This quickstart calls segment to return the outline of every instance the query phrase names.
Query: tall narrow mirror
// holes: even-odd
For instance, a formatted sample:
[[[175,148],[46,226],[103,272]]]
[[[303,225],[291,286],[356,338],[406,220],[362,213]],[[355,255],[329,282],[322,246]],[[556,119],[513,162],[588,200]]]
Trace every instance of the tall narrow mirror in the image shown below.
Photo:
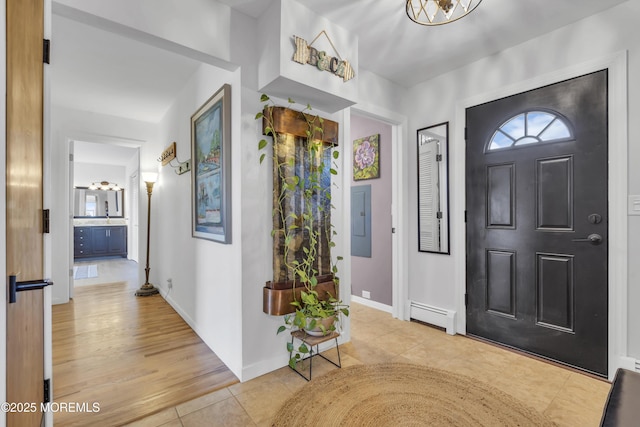
[[[428,252],[446,254],[450,254],[449,237],[449,205],[448,182],[448,122],[439,124],[417,130],[418,176],[418,247],[420,252]]]

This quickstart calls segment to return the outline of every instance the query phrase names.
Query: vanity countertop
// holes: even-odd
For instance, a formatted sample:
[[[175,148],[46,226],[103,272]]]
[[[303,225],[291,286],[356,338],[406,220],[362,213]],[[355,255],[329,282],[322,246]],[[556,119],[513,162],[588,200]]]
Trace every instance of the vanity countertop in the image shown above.
[[[109,226],[120,226],[127,225],[126,220],[122,218],[112,219],[106,220],[108,219],[74,219],[73,222],[74,227]]]

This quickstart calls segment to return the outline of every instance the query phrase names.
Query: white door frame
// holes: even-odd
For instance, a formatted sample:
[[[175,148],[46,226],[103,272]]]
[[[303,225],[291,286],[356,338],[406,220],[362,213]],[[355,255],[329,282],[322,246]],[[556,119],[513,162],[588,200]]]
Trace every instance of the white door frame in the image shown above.
[[[465,147],[465,110],[469,107],[604,69],[608,69],[608,101],[609,121],[608,140],[609,244],[608,268],[609,294],[608,319],[608,376],[611,381],[616,370],[623,363],[621,359],[627,355],[627,309],[628,276],[627,263],[628,252],[627,221],[628,158],[627,103],[627,52],[623,51],[559,70],[460,101],[456,106],[456,125],[453,130],[453,142],[460,147]],[[466,334],[466,311],[465,304],[466,282],[466,233],[464,221],[464,209],[460,209],[451,224],[459,229],[454,233],[456,250],[454,254],[455,270],[455,298],[458,317],[456,324],[458,333]],[[465,149],[454,150],[453,161],[456,166],[454,182],[458,183],[455,193],[455,206],[465,206]]]
[[[115,136],[101,135],[79,131],[61,131],[61,137],[65,142],[66,151],[65,156],[68,161],[68,166],[65,171],[65,182],[69,183],[68,194],[69,199],[68,208],[68,228],[67,233],[68,239],[67,254],[65,258],[65,265],[68,265],[69,277],[68,277],[66,298],[59,299],[54,303],[66,303],[74,294],[73,265],[74,264],[73,249],[74,242],[73,213],[73,176],[74,160],[71,156],[74,152],[74,141],[82,141],[87,142],[121,146],[140,149],[144,142],[142,141]],[[138,207],[129,206],[128,209],[137,209]],[[137,169],[139,170],[139,154],[138,157],[138,165]]]
[[[405,148],[407,124],[407,117],[376,106],[366,104],[358,104],[345,111],[344,119],[345,127],[345,141],[350,142],[350,114],[366,117],[390,125],[392,137],[392,205],[391,209],[392,227],[395,231],[392,236],[392,317],[404,320],[409,320],[409,311],[408,300],[409,290],[407,277],[408,265],[406,253],[406,247],[408,228],[407,210],[405,206],[408,190],[408,169],[401,166],[406,163],[407,154]],[[349,213],[351,209],[350,200],[350,192],[345,192],[344,202],[345,222],[345,229],[349,230],[351,226]],[[346,145],[343,151],[344,163],[347,167],[353,163],[352,152]],[[345,253],[351,253],[350,242],[346,242]],[[350,263],[345,277],[351,277],[351,267]],[[350,183],[350,174],[347,179],[343,182]]]

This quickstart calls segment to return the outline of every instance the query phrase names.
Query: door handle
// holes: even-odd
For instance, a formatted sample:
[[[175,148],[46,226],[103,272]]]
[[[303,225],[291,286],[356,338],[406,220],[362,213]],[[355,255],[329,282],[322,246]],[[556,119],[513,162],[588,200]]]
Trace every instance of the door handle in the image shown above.
[[[17,292],[39,289],[41,289],[54,283],[47,279],[28,281],[21,282],[17,282],[17,276],[11,275],[9,278],[9,303],[16,303],[17,299]]]
[[[598,245],[602,243],[602,236],[598,234],[592,233],[594,234],[591,234],[585,238],[578,239],[574,239],[571,241],[578,242],[585,242],[590,243],[594,245]]]

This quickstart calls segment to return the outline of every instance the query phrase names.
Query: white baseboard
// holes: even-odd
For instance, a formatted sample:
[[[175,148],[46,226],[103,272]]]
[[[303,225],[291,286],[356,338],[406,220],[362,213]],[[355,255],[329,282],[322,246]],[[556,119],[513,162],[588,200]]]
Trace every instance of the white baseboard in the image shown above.
[[[640,360],[630,357],[623,357],[625,356],[619,358],[619,367],[637,372],[640,372]]]
[[[288,362],[288,354],[283,350],[282,355],[266,360],[262,360],[258,363],[243,367],[241,376],[242,378],[241,382],[245,382],[266,374],[286,366]]]
[[[197,327],[195,323],[191,317],[187,315],[187,314],[175,300],[171,296],[171,290],[168,290],[161,286],[155,285],[161,295],[165,300],[182,318],[196,334],[200,336]]]
[[[455,335],[456,331],[455,326],[456,311],[439,308],[414,301],[410,301],[410,318],[414,319],[446,329],[447,334]]]
[[[360,304],[389,313],[392,313],[392,306],[391,306],[371,300],[360,297],[351,294],[351,301]]]
[[[245,382],[284,367],[288,366],[289,354],[283,351],[282,355],[267,360],[263,360],[250,366],[243,367],[242,374],[242,378],[241,382]],[[319,352],[321,353],[332,348],[335,348],[335,343],[333,339],[329,341],[319,345]],[[340,346],[344,343],[343,337],[342,336],[337,339]],[[315,348],[314,353],[315,355]]]

